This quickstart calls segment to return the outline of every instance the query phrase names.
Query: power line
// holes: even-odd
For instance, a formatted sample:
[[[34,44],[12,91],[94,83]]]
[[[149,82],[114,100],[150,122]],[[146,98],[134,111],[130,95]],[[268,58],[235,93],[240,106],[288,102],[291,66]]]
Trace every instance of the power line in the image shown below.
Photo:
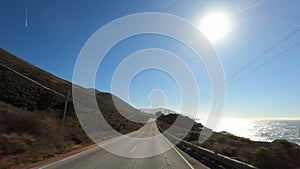
[[[237,71],[230,75],[226,80],[227,82],[234,78],[234,77],[238,75],[243,71],[251,66],[257,62],[270,52],[292,37],[297,33],[300,31],[300,26],[299,26],[292,31],[281,39],[271,46],[264,51],[252,60],[246,64]],[[278,55],[273,56],[270,62],[273,60],[279,56],[283,54],[292,48],[293,48],[298,45],[299,42],[289,47]],[[228,85],[226,87],[228,87],[241,80],[248,76],[250,74],[256,71],[255,69],[254,71],[247,72],[246,75],[234,81]],[[200,99],[202,100],[206,100],[210,94],[210,91],[209,91],[202,93],[201,97],[203,97],[206,99]],[[225,87],[225,86],[223,86],[214,88],[216,90],[224,89]],[[265,62],[261,65],[260,65],[258,69],[259,69],[266,64]],[[273,58],[274,56],[275,58]]]
[[[259,55],[256,57],[251,61],[242,67],[237,71],[228,77],[227,80],[228,81],[235,77],[236,76],[241,72],[245,70],[245,69],[249,67],[261,59],[267,54],[287,40],[293,36],[298,32],[300,31],[300,27],[298,27],[295,29],[287,35],[270,47],[263,52]]]
[[[270,63],[276,59],[280,56],[284,54],[290,50],[294,48],[298,45],[300,44],[300,41],[290,46],[281,52],[279,54],[275,55],[268,60],[264,62],[260,65],[254,69],[248,72],[238,79],[228,84],[227,87],[229,87],[236,83],[237,82],[245,78],[252,73],[253,73],[260,69],[267,64]]]
[[[62,97],[71,100],[68,98],[63,94],[56,91],[55,90],[48,87],[38,82],[23,74],[13,69],[12,68],[1,63],[0,64],[0,65],[6,68],[20,76],[30,81],[43,88],[49,91],[53,92],[58,95]]]
[[[58,95],[64,98],[65,100],[66,98],[66,102],[69,101],[70,101],[79,105],[83,106],[86,110],[91,111],[91,109],[87,106],[77,101],[72,99],[71,97],[70,99],[70,94],[72,93],[68,93],[66,97],[64,94],[63,94],[42,84],[21,73],[8,66],[7,66],[2,63],[0,63],[0,65],[15,73],[20,76],[28,80],[41,87]],[[66,105],[64,111],[64,115],[65,117],[66,109]]]
[[[278,54],[273,56],[269,59],[258,66],[254,69],[248,72],[239,78],[234,81],[233,81],[225,86],[218,88],[217,87],[215,91],[214,92],[214,93],[218,93],[219,91],[224,89],[226,87],[230,87],[239,81],[245,78],[250,75],[250,74],[255,72],[262,68],[264,66],[270,63],[284,54],[290,50],[294,48],[300,44],[300,41],[290,46]],[[200,99],[203,101],[207,100],[209,98],[207,93],[204,98],[205,99]]]
[[[0,63],[0,65],[15,73],[20,76],[28,80],[41,87],[58,95],[62,97],[67,100],[80,105],[88,109],[88,110],[92,110],[90,108],[83,104],[78,101],[74,100],[71,97],[70,99],[71,95],[70,91],[68,91],[67,96],[56,90],[52,89],[51,88],[46,86],[27,76],[8,66],[2,63]]]

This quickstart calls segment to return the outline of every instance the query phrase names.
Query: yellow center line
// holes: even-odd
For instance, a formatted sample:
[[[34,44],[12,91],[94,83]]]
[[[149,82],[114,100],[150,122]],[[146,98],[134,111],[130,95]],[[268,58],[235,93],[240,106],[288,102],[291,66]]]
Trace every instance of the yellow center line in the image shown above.
[[[138,145],[137,145],[129,152],[131,153],[135,151],[137,149]]]

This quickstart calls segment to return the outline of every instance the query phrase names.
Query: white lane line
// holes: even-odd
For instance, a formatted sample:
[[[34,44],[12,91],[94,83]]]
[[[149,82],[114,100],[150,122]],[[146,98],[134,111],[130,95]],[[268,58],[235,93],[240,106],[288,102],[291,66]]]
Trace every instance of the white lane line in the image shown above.
[[[81,152],[71,156],[65,158],[54,162],[47,165],[43,166],[37,169],[43,169],[48,167],[59,163],[75,157],[88,152],[93,150],[97,148],[99,148],[97,144],[99,143],[96,143],[96,146],[92,148]],[[120,138],[118,137],[114,138],[112,138],[104,141],[98,144],[104,144],[115,139]]]
[[[99,148],[99,145],[97,144],[104,144],[108,142],[112,141],[121,137],[125,135],[123,135],[121,136],[112,138],[104,141],[100,143],[96,143],[96,146],[93,148],[86,150],[74,155],[68,157],[54,162],[38,168],[37,167],[33,167],[33,168],[42,169],[46,168],[50,166],[54,165],[67,160],[73,158],[77,156],[88,152],[97,148]],[[140,130],[136,130],[138,131],[134,131],[126,134],[128,136],[134,134]]]
[[[137,145],[129,152],[132,153],[137,149],[138,145]]]
[[[44,169],[45,168],[53,165],[67,160],[75,157],[88,152],[93,150],[99,147],[97,147],[96,145],[96,147],[89,149],[79,153],[66,158],[60,160],[49,164],[41,167],[37,169]]]
[[[176,153],[177,151],[177,153],[186,163],[191,169],[194,169],[192,165],[184,158],[176,148],[175,146],[177,145],[174,145],[174,148],[172,145],[166,137],[161,133],[161,135],[169,144],[175,151]]]

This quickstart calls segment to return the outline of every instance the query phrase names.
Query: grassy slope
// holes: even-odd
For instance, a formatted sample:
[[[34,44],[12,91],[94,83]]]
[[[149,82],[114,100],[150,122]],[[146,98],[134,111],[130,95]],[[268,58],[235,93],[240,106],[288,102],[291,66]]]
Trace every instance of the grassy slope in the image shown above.
[[[76,145],[84,145],[93,143],[84,133],[77,119],[72,102],[69,104],[67,113],[66,124],[62,132],[62,114],[65,102],[64,98],[44,88],[0,65],[0,133],[0,168],[4,168],[21,163],[35,161],[43,159],[58,153],[62,153],[70,150]],[[0,48],[0,63],[1,63],[48,87],[65,95],[71,90],[72,84],[49,73],[44,71],[37,67],[9,53]],[[138,113],[140,112],[115,96],[107,93],[96,91],[97,101],[103,115],[106,119],[114,128],[122,133],[126,133],[140,128],[142,124],[129,121],[120,114],[114,106],[112,96],[122,104],[122,111],[129,113]],[[78,86],[84,92],[92,89],[85,89]]]
[[[276,140],[270,143],[268,142],[258,142],[250,140],[246,138],[235,136],[231,134],[227,133],[218,133],[214,132],[212,136],[207,141],[202,144],[198,143],[199,134],[201,130],[197,127],[193,127],[189,134],[185,138],[185,140],[197,145],[204,147],[208,149],[213,150],[213,143],[218,142],[219,153],[245,162],[264,169],[275,169],[300,168],[300,146],[296,144],[289,142],[285,140]],[[158,119],[157,124],[164,130],[168,129],[169,126],[174,123],[175,120],[178,115],[176,114],[170,114],[168,115],[161,115]],[[180,134],[180,130],[172,132],[173,135]],[[203,125],[195,123],[195,126],[201,126]]]

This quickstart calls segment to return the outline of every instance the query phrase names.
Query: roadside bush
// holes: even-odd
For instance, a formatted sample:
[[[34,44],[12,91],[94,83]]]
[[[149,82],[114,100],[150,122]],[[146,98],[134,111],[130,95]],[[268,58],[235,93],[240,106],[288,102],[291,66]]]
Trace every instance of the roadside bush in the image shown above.
[[[275,161],[270,160],[274,154],[271,150],[270,148],[259,146],[261,147],[256,148],[252,155],[253,157],[253,161],[255,165],[255,166],[260,167],[268,168],[272,168]]]
[[[199,139],[199,137],[200,133],[195,131],[190,131],[184,139],[187,141],[194,141]]]

